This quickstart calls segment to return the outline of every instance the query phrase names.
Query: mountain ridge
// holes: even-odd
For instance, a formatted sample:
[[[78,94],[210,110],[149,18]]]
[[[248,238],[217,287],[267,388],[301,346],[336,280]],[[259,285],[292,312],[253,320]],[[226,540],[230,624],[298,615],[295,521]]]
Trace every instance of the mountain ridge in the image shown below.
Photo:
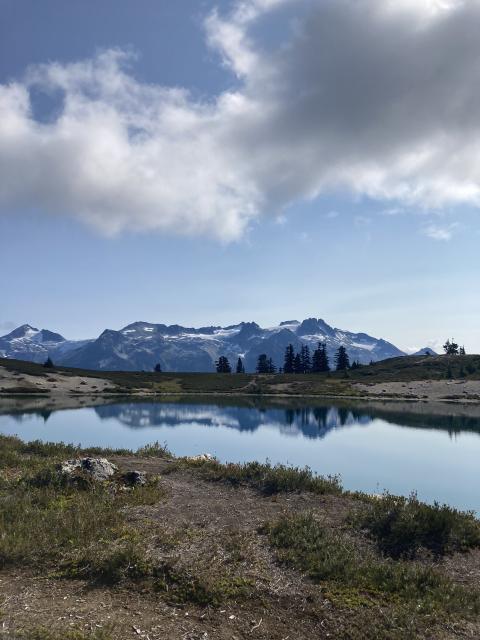
[[[355,333],[330,326],[323,319],[313,317],[300,321],[294,320],[281,322],[278,326],[263,328],[255,322],[242,322],[224,327],[214,325],[197,328],[137,321],[129,324],[119,330],[105,329],[97,338],[79,341],[66,339],[59,333],[25,324],[0,337],[0,357],[14,358],[41,363],[50,356],[56,364],[68,366],[101,370],[150,370],[159,362],[163,370],[175,372],[210,372],[214,370],[216,360],[221,355],[228,356],[233,366],[239,356],[243,359],[247,371],[254,371],[258,357],[262,353],[266,353],[277,366],[282,366],[285,347],[291,343],[297,351],[306,343],[312,350],[320,342],[325,342],[331,361],[340,344],[346,347],[351,359],[366,363],[407,355],[391,343],[381,338],[375,338],[365,333]]]

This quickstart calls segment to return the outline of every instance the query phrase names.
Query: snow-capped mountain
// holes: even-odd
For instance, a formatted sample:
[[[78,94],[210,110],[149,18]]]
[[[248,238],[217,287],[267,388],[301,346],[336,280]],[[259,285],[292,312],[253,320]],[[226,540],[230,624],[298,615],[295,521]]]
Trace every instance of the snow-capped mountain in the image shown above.
[[[234,366],[239,355],[243,359],[247,371],[254,371],[258,356],[263,353],[271,357],[277,366],[282,366],[286,346],[292,343],[297,351],[304,343],[314,350],[319,342],[325,342],[331,359],[340,345],[346,346],[350,359],[366,363],[404,355],[398,348],[385,340],[334,328],[321,319],[311,318],[301,322],[294,320],[286,321],[275,327],[263,328],[253,322],[245,322],[227,327],[215,326],[196,328],[140,322],[136,322],[118,331],[106,330],[96,339],[82,342],[68,341],[58,334],[24,325],[0,339],[0,356],[42,362],[49,356],[59,365],[104,370],[152,370],[156,363],[160,363],[164,371],[205,372],[214,371],[214,364],[220,355],[226,355]]]
[[[40,330],[27,324],[17,328],[8,334],[0,338],[0,357],[5,357],[42,363],[50,356],[57,361],[66,355],[71,349],[75,349],[85,344],[85,341],[71,341],[67,340],[61,335],[45,329]]]

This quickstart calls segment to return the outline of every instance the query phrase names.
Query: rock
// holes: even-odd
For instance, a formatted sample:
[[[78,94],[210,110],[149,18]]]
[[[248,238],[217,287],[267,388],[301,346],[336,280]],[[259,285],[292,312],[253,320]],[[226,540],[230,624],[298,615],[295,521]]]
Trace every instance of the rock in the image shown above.
[[[60,472],[65,475],[70,476],[74,476],[78,471],[82,471],[90,475],[93,480],[100,481],[105,481],[115,474],[118,467],[104,458],[83,458],[81,459],[68,460],[60,464]]]
[[[123,474],[122,479],[126,485],[131,486],[142,486],[146,485],[147,481],[147,474],[144,472],[133,470]]]
[[[212,455],[208,453],[203,453],[205,454],[200,454],[195,456],[187,457],[187,460],[192,461],[212,461],[215,459]]]

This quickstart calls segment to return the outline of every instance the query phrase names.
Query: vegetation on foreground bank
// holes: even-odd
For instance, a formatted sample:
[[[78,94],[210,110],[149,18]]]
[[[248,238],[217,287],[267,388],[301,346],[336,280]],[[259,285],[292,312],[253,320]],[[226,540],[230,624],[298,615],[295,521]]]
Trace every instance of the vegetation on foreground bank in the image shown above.
[[[473,516],[445,506],[421,504],[414,496],[408,499],[390,496],[376,497],[344,492],[338,478],[316,476],[309,470],[255,463],[223,465],[212,459],[175,459],[159,444],[135,452],[94,449],[84,451],[66,444],[24,443],[15,438],[1,436],[0,441],[0,590],[2,597],[0,620],[6,637],[35,640],[131,638],[207,638],[228,629],[228,637],[285,638],[329,637],[358,639],[450,637],[450,630],[480,633],[480,593],[476,581],[468,578],[480,570],[480,524]],[[69,481],[58,470],[58,462],[87,455],[108,457],[120,470],[107,482]],[[121,479],[124,472],[137,468],[147,473],[148,481],[142,486],[126,487]],[[47,599],[40,611],[27,600],[39,596]]]

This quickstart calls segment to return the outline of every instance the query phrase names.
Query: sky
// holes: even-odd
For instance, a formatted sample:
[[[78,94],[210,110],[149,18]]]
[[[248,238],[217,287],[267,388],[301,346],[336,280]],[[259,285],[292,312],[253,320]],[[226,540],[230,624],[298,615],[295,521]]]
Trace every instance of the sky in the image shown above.
[[[467,352],[480,352],[479,240],[480,172],[480,0],[113,0],[0,0],[0,335],[23,323],[60,332],[68,338],[92,338],[106,328],[118,329],[135,320],[191,326],[228,325],[250,320],[269,327],[286,320],[320,317],[333,326],[385,338],[401,348],[439,347],[448,336],[466,345]]]

